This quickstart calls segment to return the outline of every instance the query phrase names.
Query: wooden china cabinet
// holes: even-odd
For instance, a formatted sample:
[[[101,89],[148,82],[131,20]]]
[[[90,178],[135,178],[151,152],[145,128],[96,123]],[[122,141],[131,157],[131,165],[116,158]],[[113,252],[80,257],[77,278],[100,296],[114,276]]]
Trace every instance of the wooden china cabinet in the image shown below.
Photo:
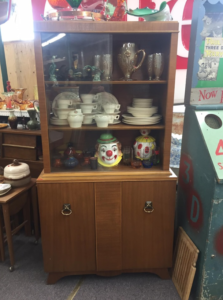
[[[172,118],[178,33],[178,22],[107,22],[85,21],[42,21],[35,23],[35,49],[41,117],[42,138],[44,162],[44,171],[37,180],[44,262],[44,269],[49,274],[48,283],[54,283],[61,277],[74,274],[94,274],[110,276],[126,272],[153,272],[164,278],[168,277],[168,270],[172,264],[176,179],[169,168]],[[74,129],[67,126],[56,126],[50,125],[51,108],[53,99],[56,95],[74,87],[79,87],[79,93],[97,93],[103,91],[113,94],[121,105],[121,114],[125,112],[134,97],[145,98],[153,98],[153,105],[157,106],[163,118],[160,124],[144,126],[128,125],[122,123],[113,125],[103,129],[92,125],[84,125],[80,128]],[[113,168],[99,167],[96,171],[79,166],[71,170],[54,168],[53,157],[58,145],[52,137],[56,136],[65,141],[67,136],[74,144],[76,151],[95,147],[96,142],[102,133],[110,132],[121,142],[122,146],[133,146],[136,137],[140,135],[139,129],[151,129],[150,135],[154,137],[160,149],[161,164],[148,169],[143,168],[137,169],[121,164]],[[94,64],[94,55],[99,54],[111,53],[113,58],[113,73],[111,81],[69,81],[61,79],[56,84],[48,78],[45,62],[54,55],[64,60],[56,66],[65,70],[72,67],[72,53],[78,54],[80,67]],[[144,49],[147,55],[158,52],[164,53],[165,58],[164,71],[160,81],[148,80],[146,59],[140,69],[132,75],[132,81],[119,80],[123,75],[118,65],[117,56],[123,43],[136,43],[138,49]],[[151,201],[152,207],[148,214],[144,210],[146,201]],[[69,217],[61,214],[67,204]],[[64,34],[54,42],[50,40],[62,33]]]

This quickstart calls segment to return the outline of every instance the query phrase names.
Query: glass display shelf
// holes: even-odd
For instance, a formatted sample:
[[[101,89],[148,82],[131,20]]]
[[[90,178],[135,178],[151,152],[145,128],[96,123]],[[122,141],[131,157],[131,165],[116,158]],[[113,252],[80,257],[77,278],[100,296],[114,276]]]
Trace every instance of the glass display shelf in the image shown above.
[[[94,130],[98,131],[117,130],[139,130],[144,129],[157,130],[161,130],[165,129],[165,125],[161,124],[151,125],[130,125],[119,123],[121,124],[113,125],[108,125],[108,127],[102,128],[98,127],[95,125],[83,125],[79,128],[72,128],[69,126],[57,126],[49,125],[48,129],[50,130],[59,131],[71,131],[76,130],[74,131],[83,130]]]
[[[96,85],[131,85],[151,84],[167,84],[167,81],[165,80],[138,80],[124,81],[119,80],[121,81],[56,81],[58,82],[50,81],[45,81],[46,84],[61,85],[67,85],[67,88],[71,87],[69,86],[72,85],[91,85],[89,84]]]

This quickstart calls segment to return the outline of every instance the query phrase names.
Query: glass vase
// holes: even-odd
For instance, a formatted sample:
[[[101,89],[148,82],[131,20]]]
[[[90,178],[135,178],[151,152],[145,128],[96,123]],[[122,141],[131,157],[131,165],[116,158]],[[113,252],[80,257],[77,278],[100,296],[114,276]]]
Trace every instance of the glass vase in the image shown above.
[[[8,118],[8,121],[11,128],[12,129],[17,129],[18,121],[18,119],[14,113],[13,109],[12,111],[11,109],[10,114]]]
[[[27,123],[27,125],[28,129],[32,130],[36,130],[39,129],[39,124],[37,120],[36,119],[36,112],[33,108],[33,110],[29,109],[31,110],[27,110],[27,111],[29,115],[30,119]]]

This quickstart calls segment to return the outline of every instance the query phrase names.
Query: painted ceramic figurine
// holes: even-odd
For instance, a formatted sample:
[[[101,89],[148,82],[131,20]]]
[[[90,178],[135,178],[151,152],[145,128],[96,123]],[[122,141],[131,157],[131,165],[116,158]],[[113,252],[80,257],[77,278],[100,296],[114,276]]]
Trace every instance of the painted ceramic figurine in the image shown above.
[[[121,145],[121,144],[116,138],[111,135],[113,134],[105,133],[107,134],[102,134],[98,140],[97,141],[96,148],[96,152],[95,156],[98,157],[98,163],[103,166],[106,167],[112,167],[118,165],[122,158]]]
[[[142,130],[139,132],[143,135],[138,137],[137,137],[134,145],[134,149],[135,157],[142,160],[149,160],[156,148],[155,138],[152,138],[154,137],[148,135],[150,132],[150,130]]]

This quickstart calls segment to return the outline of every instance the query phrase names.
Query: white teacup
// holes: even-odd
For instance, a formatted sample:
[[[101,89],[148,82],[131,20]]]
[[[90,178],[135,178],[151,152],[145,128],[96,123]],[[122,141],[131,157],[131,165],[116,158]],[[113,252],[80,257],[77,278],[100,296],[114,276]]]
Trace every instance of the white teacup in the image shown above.
[[[61,100],[57,100],[57,107],[61,109],[68,109],[69,106],[73,105],[73,101],[72,100],[60,99]]]
[[[109,122],[110,118],[110,116],[101,114],[97,114],[99,115],[95,115],[95,119],[97,124],[97,127],[108,127]]]
[[[63,120],[67,119],[68,115],[70,111],[70,109],[57,109],[59,108],[55,109],[56,113],[56,115],[59,119]]]
[[[90,114],[88,115],[84,115],[83,125],[84,124],[92,124],[93,120],[94,118],[95,120],[95,115],[94,114]]]
[[[106,113],[113,113],[116,111],[114,110],[119,110],[121,106],[120,104],[104,104],[103,107]]]
[[[114,124],[114,120],[118,120],[120,116],[121,115],[119,115],[111,114],[113,115],[109,115],[110,120],[109,118],[109,124]]]
[[[95,104],[80,104],[81,109],[84,114],[87,114],[92,113],[93,109],[97,109],[97,105]]]
[[[87,104],[91,104],[94,100],[95,95],[93,94],[81,94],[81,98],[83,102],[83,103]]]

